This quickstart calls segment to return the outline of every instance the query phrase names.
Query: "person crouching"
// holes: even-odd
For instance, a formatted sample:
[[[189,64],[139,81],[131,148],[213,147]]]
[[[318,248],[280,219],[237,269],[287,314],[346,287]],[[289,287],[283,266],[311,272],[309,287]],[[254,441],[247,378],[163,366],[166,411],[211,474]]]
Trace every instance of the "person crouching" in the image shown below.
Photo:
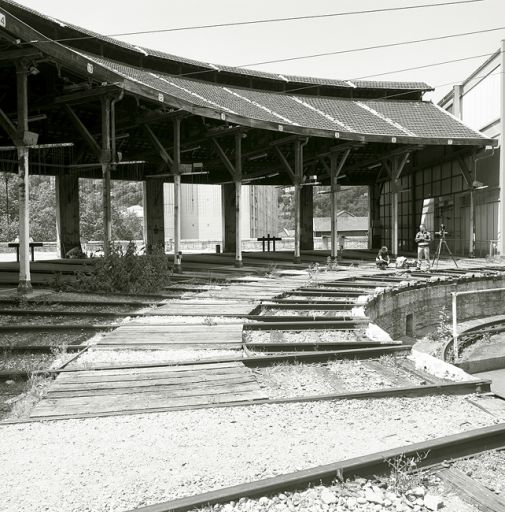
[[[384,270],[387,268],[390,262],[390,258],[387,246],[383,246],[379,251],[377,256],[376,259],[376,264],[379,269]]]

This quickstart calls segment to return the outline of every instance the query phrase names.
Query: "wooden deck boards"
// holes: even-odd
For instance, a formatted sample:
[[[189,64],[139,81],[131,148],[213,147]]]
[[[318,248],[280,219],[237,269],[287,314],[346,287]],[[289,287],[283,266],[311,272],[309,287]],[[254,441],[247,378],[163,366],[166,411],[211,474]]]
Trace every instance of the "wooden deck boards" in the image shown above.
[[[180,301],[165,304],[157,308],[152,314],[160,313],[178,316],[222,316],[245,315],[249,314],[255,307],[254,303],[225,304],[213,303],[200,303]]]
[[[216,363],[158,368],[137,368],[125,370],[87,370],[61,373],[50,388],[46,396],[32,411],[31,418],[70,417],[74,416],[115,412],[146,410],[154,408],[189,407],[198,405],[266,399],[266,395],[260,388],[251,370],[240,363]]]

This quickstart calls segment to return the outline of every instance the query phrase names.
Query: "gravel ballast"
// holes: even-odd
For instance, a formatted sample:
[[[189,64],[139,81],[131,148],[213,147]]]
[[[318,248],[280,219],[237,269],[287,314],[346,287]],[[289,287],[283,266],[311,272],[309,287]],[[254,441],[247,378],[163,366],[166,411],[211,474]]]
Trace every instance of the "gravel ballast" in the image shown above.
[[[324,343],[349,342],[358,342],[369,341],[365,334],[365,329],[351,331],[347,330],[317,330],[295,331],[265,330],[248,330],[244,331],[243,337],[245,343]]]
[[[377,368],[371,368],[366,362],[347,360],[339,360],[324,364],[282,364],[254,369],[253,372],[261,387],[266,391],[270,398],[282,398],[314,395],[319,394],[342,393],[357,391],[368,391],[383,388],[399,387],[408,385],[417,386],[423,381],[398,366],[388,365],[377,361]],[[381,371],[381,367],[386,371]]]
[[[468,403],[464,397],[433,397],[321,402],[183,411],[168,413],[0,426],[0,492],[4,511],[116,512],[271,476],[494,424],[497,420]]]

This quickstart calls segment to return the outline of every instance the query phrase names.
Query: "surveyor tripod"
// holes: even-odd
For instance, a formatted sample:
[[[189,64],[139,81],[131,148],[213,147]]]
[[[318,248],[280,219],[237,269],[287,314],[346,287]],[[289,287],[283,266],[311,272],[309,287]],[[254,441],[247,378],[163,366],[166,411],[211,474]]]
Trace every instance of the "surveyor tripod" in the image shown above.
[[[442,224],[440,228],[440,232],[435,233],[440,236],[438,246],[433,259],[432,266],[436,266],[438,269],[438,264],[443,247],[447,248],[447,251],[451,257],[456,267],[459,268],[457,262],[452,253],[446,240],[447,230],[446,232],[444,224]]]

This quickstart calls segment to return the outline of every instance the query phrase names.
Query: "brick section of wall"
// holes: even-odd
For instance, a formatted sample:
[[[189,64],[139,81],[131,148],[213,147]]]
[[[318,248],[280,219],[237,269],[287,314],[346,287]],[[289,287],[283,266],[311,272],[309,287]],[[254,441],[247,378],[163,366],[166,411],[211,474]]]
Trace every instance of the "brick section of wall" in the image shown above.
[[[434,282],[380,294],[369,302],[366,309],[370,319],[386,331],[395,339],[406,334],[406,321],[407,315],[413,314],[413,333],[425,330],[434,330],[440,322],[440,313],[445,307],[450,321],[452,317],[451,312],[452,297],[451,292],[460,292],[505,287],[505,276],[498,277],[470,277],[460,278],[456,283]],[[464,321],[474,318],[504,314],[505,310],[505,291],[496,293],[469,295],[458,297],[458,321]]]

